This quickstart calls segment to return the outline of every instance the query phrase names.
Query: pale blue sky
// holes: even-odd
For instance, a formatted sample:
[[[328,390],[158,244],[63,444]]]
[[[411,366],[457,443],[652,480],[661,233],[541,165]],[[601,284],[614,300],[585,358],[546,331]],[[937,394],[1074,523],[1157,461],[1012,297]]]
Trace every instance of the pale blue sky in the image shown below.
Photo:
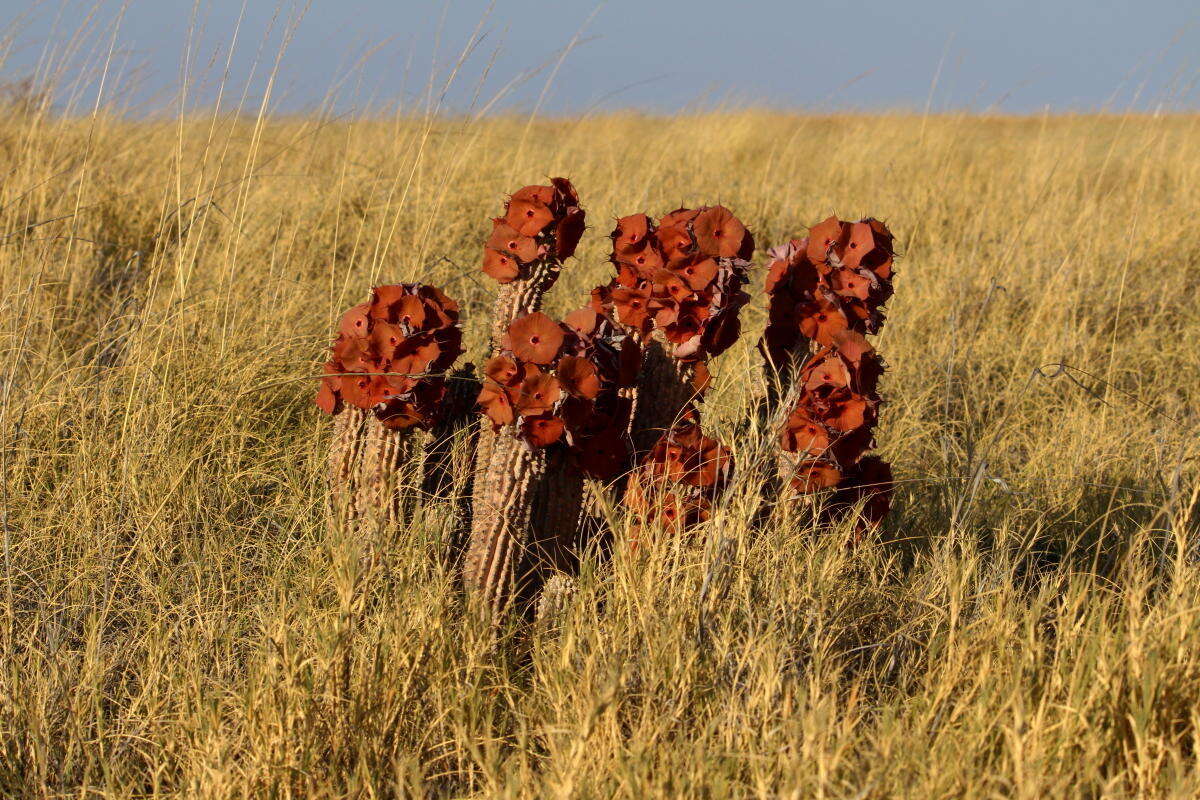
[[[0,0],[0,17],[13,40],[2,70],[8,81],[31,72],[48,51],[65,76],[102,62],[111,44],[115,53],[107,91],[146,111],[166,105],[177,93],[190,40],[189,98],[198,105],[212,103],[229,59],[225,102],[256,108],[282,42],[287,39],[271,101],[274,110],[295,111],[318,105],[332,90],[336,110],[370,112],[423,103],[432,73],[439,76],[435,92],[478,27],[481,38],[460,67],[443,103],[451,109],[480,108],[512,81],[546,63],[545,69],[500,96],[493,109],[533,108],[558,64],[541,108],[555,114],[624,107],[669,112],[685,107],[729,103],[815,110],[914,108],[934,108],[996,108],[1011,112],[1141,107],[1196,108],[1200,95],[1193,84],[1200,68],[1200,1],[1191,0],[1001,0],[993,3],[941,0],[834,2],[679,0],[496,0],[489,14],[487,0],[313,0],[308,5],[286,0],[130,0],[117,28],[121,0]],[[95,101],[95,75],[77,95],[79,106]],[[578,35],[579,41],[559,65],[555,56]],[[245,7],[236,43],[233,35]]]

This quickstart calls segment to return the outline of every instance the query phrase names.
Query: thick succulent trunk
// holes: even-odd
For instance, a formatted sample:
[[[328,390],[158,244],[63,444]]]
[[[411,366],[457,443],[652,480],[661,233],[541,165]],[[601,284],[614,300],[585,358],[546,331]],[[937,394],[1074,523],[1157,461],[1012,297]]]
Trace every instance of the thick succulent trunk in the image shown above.
[[[556,573],[547,579],[537,601],[535,618],[539,632],[544,635],[552,634],[559,629],[564,621],[569,607],[578,591],[575,581],[568,574]]]
[[[420,486],[416,479],[419,468],[416,457],[431,436],[423,431],[395,431],[385,428],[371,412],[348,406],[335,416],[329,461],[330,479],[331,525],[337,533],[347,532],[359,539],[364,546],[364,558],[375,558],[404,519],[410,519],[419,500]]]
[[[560,443],[544,451],[545,464],[540,478],[531,485],[531,519],[535,522],[531,532],[532,538],[526,551],[525,572],[536,577],[539,585],[545,577],[554,572],[574,572],[577,568],[580,526],[585,496],[583,477],[573,462],[566,446]]]
[[[534,486],[544,475],[546,460],[544,453],[532,450],[524,443],[512,436],[511,428],[497,432],[485,431],[484,435],[492,440],[487,462],[476,471],[471,534],[464,569],[464,579],[468,592],[483,602],[488,611],[497,617],[506,610],[516,594],[518,569],[522,563],[530,524],[531,506],[530,499]]]
[[[330,505],[330,522],[334,529],[340,531],[356,520],[358,515],[357,498],[360,465],[366,440],[367,423],[369,412],[353,407],[347,407],[334,417],[329,459]]]
[[[422,472],[422,496],[431,501],[451,504],[453,516],[447,539],[443,543],[441,558],[449,565],[458,564],[465,549],[471,518],[471,496],[473,492],[475,456],[479,435],[474,408],[480,385],[471,364],[450,374],[445,402],[447,406],[443,419],[433,428],[430,442],[426,447]]]
[[[497,620],[515,599],[532,597],[547,566],[571,563],[582,495],[582,477],[556,446],[550,450],[534,450],[514,436],[511,425],[496,432],[486,418],[481,419],[475,464],[473,510],[469,543],[464,568],[464,581],[469,593],[479,599]],[[529,278],[502,285],[495,302],[492,333],[492,355],[499,354],[505,332],[514,319],[541,309],[542,297],[558,276],[559,263],[548,261],[536,264]]]
[[[671,357],[664,345],[657,337],[648,337],[644,344],[642,368],[639,374],[632,419],[631,434],[636,456],[641,458],[699,397],[692,383],[695,373],[695,365]]]

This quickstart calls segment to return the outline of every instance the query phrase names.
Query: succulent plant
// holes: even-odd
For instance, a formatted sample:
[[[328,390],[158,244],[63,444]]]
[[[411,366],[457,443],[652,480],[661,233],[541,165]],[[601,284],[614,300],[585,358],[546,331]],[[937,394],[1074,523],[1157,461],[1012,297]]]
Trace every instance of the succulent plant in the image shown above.
[[[731,481],[734,467],[732,455],[720,442],[703,434],[698,412],[689,409],[680,420],[661,436],[631,474],[624,498],[624,504],[631,511],[630,546],[636,550],[656,523],[669,533],[677,535],[709,518],[713,502]]]
[[[878,332],[884,321],[882,305],[892,295],[893,237],[884,224],[872,218],[850,223],[831,217],[810,229],[809,236],[772,249],[766,288],[769,299],[769,322],[760,346],[767,363],[772,402],[778,402],[786,385],[795,382],[795,399],[780,430],[781,473],[793,491],[802,495],[829,494],[825,509],[832,515],[843,515],[849,507],[862,503],[862,514],[855,522],[860,533],[879,525],[888,512],[892,480],[890,466],[867,452],[874,446],[873,430],[881,403],[877,382],[886,367],[864,335]]]
[[[561,323],[538,311],[514,320],[502,341],[502,350],[485,365],[483,387],[477,400],[481,410],[496,430],[506,425],[514,425],[513,435],[533,451],[559,443],[570,449],[581,472],[599,479],[610,479],[621,470],[628,454],[622,440],[628,423],[630,402],[617,391],[635,384],[641,351],[636,342],[589,308],[568,315],[571,323]]]
[[[720,206],[675,210],[655,222],[643,213],[619,218],[611,237],[613,243],[610,259],[618,272],[609,284],[592,291],[592,308],[618,323],[643,345],[644,357],[635,403],[632,437],[637,453],[642,454],[702,396],[710,384],[708,360],[728,349],[740,336],[740,310],[750,298],[743,290],[754,249],[753,236],[729,210]]]
[[[315,400],[320,409],[335,416],[335,432],[330,457],[331,494],[337,523],[367,524],[376,531],[396,521],[402,514],[403,499],[398,475],[419,444],[410,433],[432,429],[445,418],[446,372],[462,352],[458,304],[435,287],[419,284],[399,284],[375,287],[369,299],[344,313]]]
[[[864,334],[877,334],[884,322],[883,305],[891,296],[894,255],[892,234],[882,222],[870,218],[851,223],[831,217],[811,228],[809,237],[790,241],[769,251],[770,261],[765,287],[769,299],[768,324],[760,346],[771,370],[788,373],[796,360],[804,361],[812,344],[831,346],[837,333],[848,330]]]
[[[559,276],[563,260],[573,254],[584,227],[585,216],[573,186],[564,178],[553,178],[549,186],[526,186],[508,197],[504,215],[493,219],[492,233],[485,243],[481,269],[500,284],[492,314],[492,357],[485,367],[478,402],[484,418],[476,453],[472,523],[464,568],[465,586],[496,619],[547,564],[559,569],[570,566],[583,480],[562,443],[568,432],[566,409],[595,408],[595,398],[588,398],[603,366],[587,356],[594,351],[591,342],[539,312],[543,297]]]

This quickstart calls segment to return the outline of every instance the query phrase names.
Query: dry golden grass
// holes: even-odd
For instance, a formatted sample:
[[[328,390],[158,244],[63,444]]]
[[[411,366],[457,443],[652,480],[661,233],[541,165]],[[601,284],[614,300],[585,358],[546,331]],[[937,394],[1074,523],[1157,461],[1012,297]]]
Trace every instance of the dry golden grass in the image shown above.
[[[369,122],[198,117],[175,123],[43,116],[15,109],[0,118],[0,426],[4,513],[0,597],[0,794],[17,796],[942,797],[1194,797],[1200,790],[1200,576],[1197,558],[1197,404],[1200,400],[1200,118],[1186,117],[793,116],[757,113],[554,120],[419,118]],[[559,634],[530,639],[512,629],[499,649],[464,616],[453,573],[433,557],[449,523],[439,509],[393,538],[381,563],[360,568],[359,543],[327,530],[323,462],[330,424],[311,403],[318,363],[335,317],[376,282],[433,281],[463,301],[471,356],[478,361],[492,286],[475,274],[479,243],[506,189],[564,173],[578,185],[593,228],[552,296],[551,311],[569,310],[606,274],[604,236],[614,215],[720,200],[754,228],[761,250],[829,214],[882,216],[897,233],[903,256],[880,349],[890,363],[880,444],[901,480],[889,541],[847,550],[841,532],[815,529],[802,511],[781,507],[756,530],[757,472],[771,439],[749,412],[762,389],[753,343],[764,322],[759,295],[738,348],[718,360],[707,420],[737,450],[742,478],[693,541],[660,543],[642,557],[588,563]]]

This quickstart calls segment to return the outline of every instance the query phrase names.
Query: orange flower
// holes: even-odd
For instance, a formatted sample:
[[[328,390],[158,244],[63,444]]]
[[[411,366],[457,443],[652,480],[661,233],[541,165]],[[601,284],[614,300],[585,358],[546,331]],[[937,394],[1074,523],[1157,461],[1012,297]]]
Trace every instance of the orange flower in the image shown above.
[[[435,286],[421,284],[417,284],[416,294],[426,302],[440,311],[439,318],[444,320],[443,324],[457,322],[460,310],[459,304]]]
[[[596,331],[602,319],[600,314],[592,308],[583,308],[569,313],[564,319],[564,323],[581,337],[589,337]]]
[[[389,320],[391,316],[391,309],[394,304],[399,302],[407,294],[405,285],[386,285],[372,288],[372,299],[368,302],[370,316],[379,320]]]
[[[682,481],[686,484],[707,489],[712,489],[725,486],[732,476],[733,460],[728,450],[716,440],[708,437],[703,437],[699,446],[690,452],[687,460],[688,470]]]
[[[740,252],[747,228],[727,209],[719,205],[705,209],[696,216],[693,222],[693,228],[698,246],[703,253],[715,257],[732,258]]]
[[[549,415],[522,418],[520,426],[520,434],[531,446],[539,448],[548,446],[560,440],[565,432],[565,427],[562,419]]]
[[[834,248],[835,252],[845,267],[856,269],[861,263],[863,259],[875,246],[873,229],[866,221],[857,223],[844,223],[839,239]]]
[[[803,408],[796,408],[790,415],[785,425],[781,440],[782,448],[787,452],[808,454],[812,456],[821,456],[827,452],[831,444],[831,437],[823,425],[810,417]]]
[[[621,264],[627,264],[633,268],[636,274],[642,277],[650,277],[663,266],[663,257],[650,241],[646,240],[637,245],[620,252],[615,253],[616,260]]]
[[[635,248],[646,240],[647,236],[652,232],[652,224],[648,216],[642,213],[622,217],[617,220],[617,226],[610,236],[613,241],[614,252],[621,253]]]
[[[653,292],[656,297],[668,297],[678,304],[693,297],[693,290],[678,276],[670,270],[660,269],[653,274]]]
[[[341,372],[333,362],[326,362],[323,366],[324,376],[320,382],[315,402],[318,407],[327,414],[337,414],[341,407],[340,387],[340,380],[335,373]]]
[[[674,264],[684,263],[695,251],[696,247],[691,234],[684,224],[677,225],[664,225],[658,229],[657,235],[661,248],[669,263]]]
[[[368,371],[373,357],[369,340],[364,337],[351,337],[340,334],[331,349],[336,361],[346,371]]]
[[[830,286],[837,295],[856,298],[860,300],[867,300],[870,295],[872,287],[872,281],[854,269],[847,266],[834,270],[829,276]]]
[[[484,368],[484,374],[486,378],[502,386],[516,386],[522,378],[521,371],[516,361],[503,355],[499,355],[489,359]]]
[[[543,231],[554,219],[555,215],[546,204],[535,198],[529,199],[518,196],[520,192],[509,200],[504,221],[522,236],[535,236]]]
[[[542,312],[534,312],[516,320],[510,325],[506,339],[508,348],[521,360],[541,365],[550,364],[555,358],[564,340],[564,333],[559,324]]]
[[[567,355],[559,360],[556,370],[556,374],[561,384],[570,394],[592,400],[596,398],[601,389],[601,382],[595,366],[586,359]]]
[[[832,343],[834,337],[847,329],[850,323],[841,306],[824,295],[820,295],[812,301],[799,304],[796,310],[800,318],[800,330],[804,336],[815,341],[819,344],[826,345]]]
[[[801,461],[795,468],[791,481],[792,488],[799,493],[808,494],[835,487],[841,479],[842,473],[837,467],[824,461],[817,460]]]
[[[505,218],[493,218],[494,229],[484,246],[511,255],[523,263],[533,262],[539,255],[539,247],[537,241],[533,237],[521,235],[518,231],[508,224]]]
[[[801,372],[801,379],[803,383],[803,392],[811,394],[815,394],[823,390],[827,392],[831,390],[848,388],[850,384],[850,374],[846,366],[835,351],[825,347],[815,355]]]
[[[515,257],[490,248],[485,248],[482,266],[482,271],[502,284],[512,282],[520,275],[519,265]]]
[[[611,292],[612,300],[621,323],[632,328],[643,328],[649,317],[649,296],[647,292],[625,287],[620,287]]]
[[[394,377],[397,381],[396,386],[406,387],[426,376],[431,371],[434,364],[441,356],[441,346],[434,340],[423,337],[414,337],[407,340],[398,352],[398,356],[392,360],[390,372],[397,373]]]
[[[405,332],[398,326],[383,322],[376,322],[372,329],[369,339],[372,349],[385,360],[391,360],[395,355],[397,349],[406,338]]]
[[[477,404],[496,427],[514,422],[515,416],[510,397],[505,389],[497,384],[485,382],[477,398]]]
[[[554,376],[540,372],[525,379],[516,391],[515,404],[517,410],[524,416],[548,414],[562,396],[560,381]]]
[[[683,208],[679,208],[663,216],[659,221],[659,228],[678,225],[686,227],[687,224],[692,222],[700,213],[700,210]]]
[[[807,253],[809,259],[815,264],[824,264],[827,260],[827,255],[838,241],[841,234],[841,224],[835,215],[830,217],[809,229]]]
[[[544,205],[549,206],[555,201],[556,192],[554,186],[536,185],[528,185],[516,191],[510,196],[510,200],[514,200],[520,202],[532,202]]]
[[[858,395],[850,395],[833,403],[829,411],[824,417],[826,424],[838,431],[846,432],[856,429],[873,422],[872,405],[866,398]]]
[[[710,285],[717,275],[719,269],[715,260],[711,258],[695,257],[685,261],[673,269],[676,276],[687,284],[692,291],[702,291]]]
[[[339,389],[341,397],[347,402],[362,409],[370,409],[382,402],[391,394],[390,388],[382,376],[376,376],[360,374],[342,375]]]
[[[371,322],[369,315],[371,303],[363,303],[350,308],[343,316],[339,324],[339,332],[349,337],[364,337],[368,335]]]

